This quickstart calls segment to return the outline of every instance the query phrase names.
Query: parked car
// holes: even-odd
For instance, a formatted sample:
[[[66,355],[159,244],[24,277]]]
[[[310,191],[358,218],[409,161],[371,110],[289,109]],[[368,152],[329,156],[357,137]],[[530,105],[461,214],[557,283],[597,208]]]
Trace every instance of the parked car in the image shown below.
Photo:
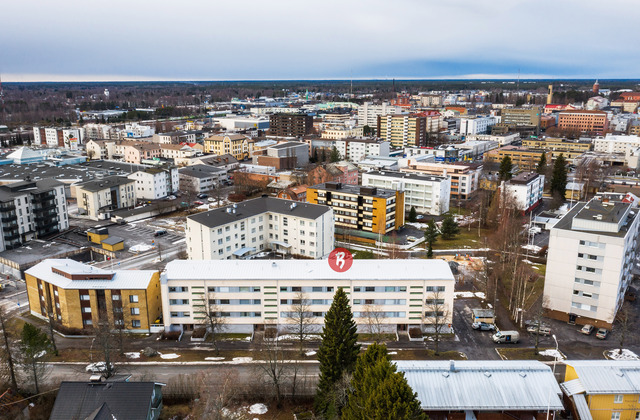
[[[607,338],[609,331],[604,328],[599,328],[596,333],[596,338],[601,339],[603,340]]]
[[[407,241],[412,242],[414,242],[418,240],[419,239],[414,236],[408,236],[407,239]]]
[[[203,199],[208,198],[208,195],[203,193],[199,194],[196,197],[200,199]]]
[[[425,218],[425,216],[420,214],[421,215],[417,215],[417,220],[424,220]]]
[[[205,204],[201,201],[194,201],[194,203],[192,204],[197,205],[201,205]]]
[[[472,328],[476,330],[487,331],[492,331],[496,329],[495,325],[483,322],[475,322],[473,323],[472,324]]]
[[[495,343],[511,343],[516,344],[519,340],[519,332],[515,331],[498,331],[491,337]]]
[[[589,335],[594,331],[594,326],[590,325],[591,324],[587,324],[583,326],[583,327],[580,331],[582,334]]]
[[[170,200],[175,200],[177,197],[174,195],[170,195],[165,199]]]
[[[107,366],[105,362],[95,362],[97,363],[92,363],[86,366],[85,370],[88,372],[95,373],[102,373],[106,372],[106,368]],[[114,368],[114,366],[111,362],[110,365],[109,365],[112,371]]]
[[[166,235],[168,233],[166,229],[160,229],[162,230],[157,230],[154,232],[154,236],[156,237]]]
[[[217,201],[215,198],[211,197],[210,196],[207,200],[208,202],[213,203]]]
[[[537,324],[532,324],[527,327],[527,332],[534,334],[545,335],[543,336],[548,336],[551,334],[551,330],[549,326],[545,325],[540,325],[539,328]]]

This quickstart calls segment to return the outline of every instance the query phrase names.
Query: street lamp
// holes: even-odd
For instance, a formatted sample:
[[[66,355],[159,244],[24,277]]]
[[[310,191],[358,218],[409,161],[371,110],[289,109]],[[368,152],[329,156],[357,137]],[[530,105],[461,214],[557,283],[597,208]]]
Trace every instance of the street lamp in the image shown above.
[[[90,348],[90,361],[92,364],[92,348],[96,338],[94,337],[92,340]]]
[[[553,334],[552,337],[554,341],[556,346],[555,350],[553,367],[552,370],[554,381],[556,380],[555,377],[555,371],[557,360],[557,359],[559,352],[558,347],[558,343],[555,334]],[[551,387],[549,390],[548,401],[548,406],[546,419],[549,420],[550,412]]]

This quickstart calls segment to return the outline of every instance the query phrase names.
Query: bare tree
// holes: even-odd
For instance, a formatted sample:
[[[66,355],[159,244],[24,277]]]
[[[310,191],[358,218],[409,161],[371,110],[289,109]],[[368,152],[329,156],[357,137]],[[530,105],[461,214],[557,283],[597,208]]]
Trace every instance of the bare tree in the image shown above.
[[[377,344],[383,341],[385,322],[386,316],[380,305],[370,304],[365,304],[361,315],[364,319],[366,330],[374,339]]]
[[[44,295],[46,305],[45,310],[48,322],[49,338],[51,342],[53,354],[57,356],[58,354],[58,350],[56,345],[55,338],[54,326],[55,322],[52,298],[50,291],[51,285],[45,284],[43,289],[45,297]]]
[[[239,397],[239,388],[241,381],[239,381],[237,370],[231,369],[225,369],[221,371],[216,369],[215,373],[211,370],[203,372],[198,376],[197,381],[199,392],[199,403],[194,405],[191,414],[196,418],[204,418],[214,420],[225,420],[238,419],[238,416],[230,413],[229,408]]]
[[[433,329],[434,335],[435,354],[439,355],[439,343],[444,329],[448,326],[448,322],[450,315],[450,310],[446,304],[445,299],[444,292],[436,287],[433,292],[428,295],[425,301],[423,316],[423,324],[429,327],[429,329]]]
[[[632,317],[632,313],[629,302],[624,302],[622,306],[619,310],[614,319],[614,324],[619,334],[619,354],[621,354],[623,349],[625,340],[629,332],[633,329]]]
[[[287,322],[290,324],[289,331],[296,336],[296,340],[298,341],[300,355],[304,355],[304,343],[308,335],[313,332],[314,325],[313,320],[313,315],[311,309],[311,302],[308,297],[304,292],[297,292],[292,302],[291,309],[287,317]]]
[[[219,306],[219,302],[216,298],[213,288],[207,288],[207,292],[202,300],[202,304],[197,307],[201,308],[193,313],[202,318],[202,323],[208,330],[211,335],[212,343],[214,347],[216,355],[219,354],[218,339],[218,335],[226,329],[226,319]]]
[[[543,296],[542,299],[537,300],[535,304],[528,311],[534,316],[532,317],[535,327],[534,350],[534,354],[538,355],[539,351],[539,343],[540,331],[543,324],[545,309],[549,304],[549,296]]]
[[[260,359],[260,363],[256,364],[258,370],[272,390],[274,398],[278,407],[282,407],[283,391],[284,385],[291,371],[290,361],[285,359],[284,352],[278,346],[278,340],[264,340],[260,349],[256,353]]]
[[[113,329],[106,312],[106,309],[98,313],[98,323],[94,326],[95,342],[96,349],[100,352],[102,360],[105,365],[102,374],[105,378],[109,378],[115,374],[114,359],[115,361],[115,352],[117,352],[117,332]]]
[[[0,306],[0,327],[2,330],[2,354],[1,356],[3,361],[6,362],[7,373],[11,382],[11,386],[14,391],[18,390],[15,371],[14,362],[14,356],[12,352],[13,339],[7,330],[4,307]]]

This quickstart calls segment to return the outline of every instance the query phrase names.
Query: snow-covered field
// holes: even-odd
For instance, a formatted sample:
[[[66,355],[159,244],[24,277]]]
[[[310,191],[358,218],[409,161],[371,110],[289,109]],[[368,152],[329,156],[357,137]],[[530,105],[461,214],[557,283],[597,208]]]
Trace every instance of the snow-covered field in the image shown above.
[[[626,349],[622,349],[622,352],[618,351],[621,349],[612,349],[614,350],[609,350],[605,352],[605,356],[610,359],[617,360],[640,360],[637,354],[636,354],[630,350]]]
[[[180,355],[173,353],[166,354],[160,353],[159,353],[161,358],[164,359],[175,359],[180,357]]]
[[[565,360],[566,356],[562,353],[559,351],[555,349],[545,349],[547,350],[540,351],[539,354],[543,356],[553,357],[554,358],[558,360]]]
[[[137,244],[129,248],[129,251],[134,252],[144,252],[152,249],[153,247],[152,245],[144,244]]]
[[[128,359],[136,359],[140,358],[140,352],[126,352],[125,355]]]

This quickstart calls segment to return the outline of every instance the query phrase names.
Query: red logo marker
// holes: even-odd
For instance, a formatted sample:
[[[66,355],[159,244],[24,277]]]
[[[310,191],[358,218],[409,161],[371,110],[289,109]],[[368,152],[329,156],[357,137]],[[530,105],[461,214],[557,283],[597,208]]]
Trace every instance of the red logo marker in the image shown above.
[[[343,248],[335,248],[330,254],[328,258],[329,265],[334,271],[339,272],[346,272],[352,266],[353,262],[353,256],[347,249]]]

